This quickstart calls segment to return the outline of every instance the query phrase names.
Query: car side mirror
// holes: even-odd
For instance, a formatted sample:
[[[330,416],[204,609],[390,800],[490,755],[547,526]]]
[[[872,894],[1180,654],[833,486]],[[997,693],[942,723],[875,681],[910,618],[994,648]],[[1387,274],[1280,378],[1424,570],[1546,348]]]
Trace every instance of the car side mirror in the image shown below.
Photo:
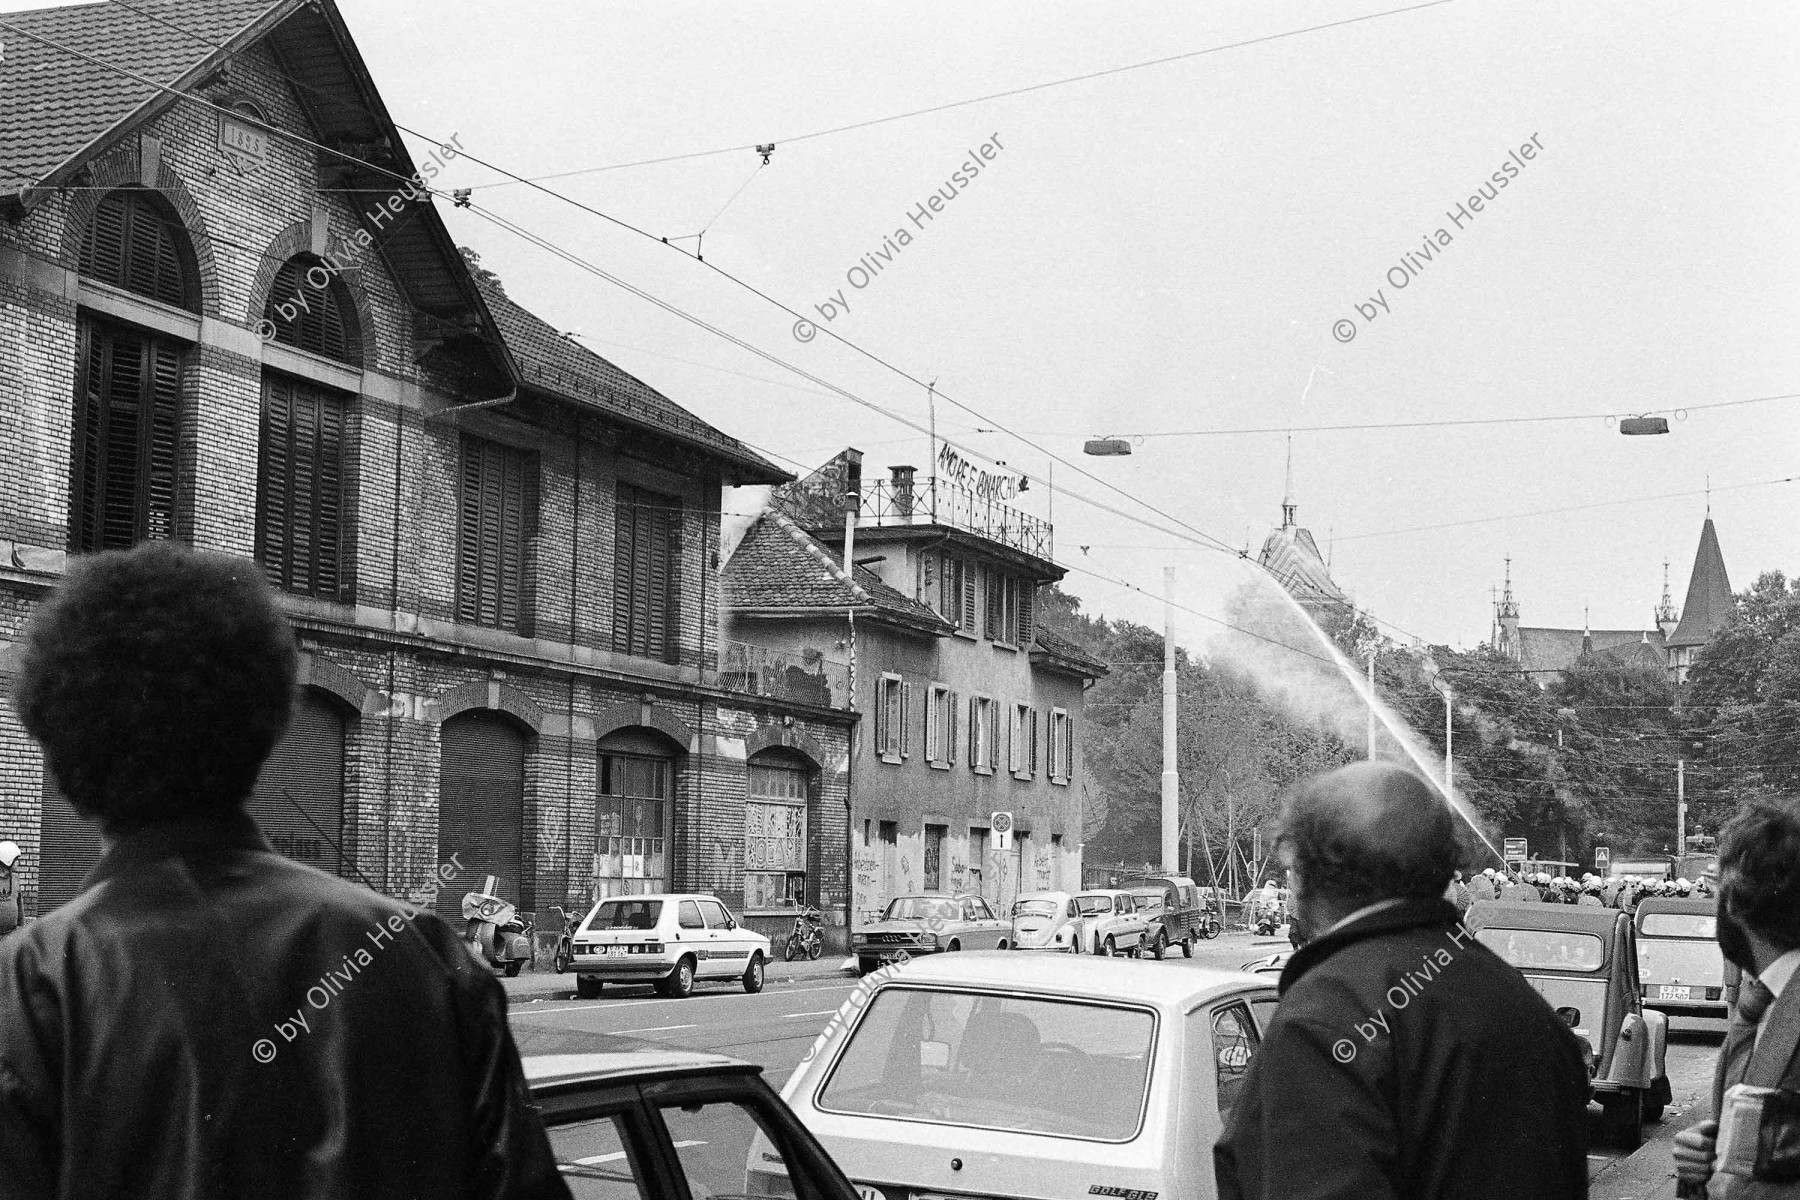
[[[1560,1007],[1555,1010],[1557,1015],[1564,1020],[1569,1027],[1573,1028],[1579,1025],[1581,1017],[1580,1009],[1572,1007]]]

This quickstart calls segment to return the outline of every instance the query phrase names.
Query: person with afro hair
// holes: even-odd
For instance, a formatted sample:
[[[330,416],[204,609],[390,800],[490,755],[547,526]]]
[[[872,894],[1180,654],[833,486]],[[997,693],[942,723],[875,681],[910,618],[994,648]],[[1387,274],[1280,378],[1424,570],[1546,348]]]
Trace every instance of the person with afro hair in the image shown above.
[[[261,769],[289,722],[298,665],[294,635],[254,561],[154,541],[131,550],[73,557],[62,584],[31,618],[21,644],[13,703],[54,781],[78,813],[98,826],[104,853],[77,897],[0,942],[0,1198],[130,1196],[142,1200],[452,1197],[568,1197],[526,1086],[499,984],[437,916],[275,854],[244,807]]]

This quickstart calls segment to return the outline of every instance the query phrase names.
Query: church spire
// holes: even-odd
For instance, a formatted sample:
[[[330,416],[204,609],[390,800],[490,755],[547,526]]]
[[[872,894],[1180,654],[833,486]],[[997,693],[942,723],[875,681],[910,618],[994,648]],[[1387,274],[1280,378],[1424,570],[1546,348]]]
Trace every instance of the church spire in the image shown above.
[[[1282,504],[1282,529],[1288,529],[1297,525],[1296,505],[1292,500],[1292,437],[1291,432],[1287,435],[1286,458],[1286,468],[1284,480],[1284,494]]]
[[[1662,633],[1665,641],[1674,634],[1679,624],[1679,614],[1672,602],[1669,579],[1670,562],[1666,558],[1663,565],[1664,576],[1661,600],[1654,611],[1655,623]]]

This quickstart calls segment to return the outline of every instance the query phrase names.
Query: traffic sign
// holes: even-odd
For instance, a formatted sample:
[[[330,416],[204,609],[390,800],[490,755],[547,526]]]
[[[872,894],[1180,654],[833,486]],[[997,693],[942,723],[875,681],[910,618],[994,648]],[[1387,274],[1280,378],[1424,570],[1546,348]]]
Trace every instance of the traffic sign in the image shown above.
[[[1604,873],[1609,870],[1610,860],[1610,851],[1608,846],[1596,846],[1594,854],[1594,864],[1596,871]]]
[[[1525,860],[1529,858],[1526,838],[1506,838],[1503,842],[1503,857],[1508,860]]]
[[[993,850],[1004,851],[1010,850],[1012,844],[1014,823],[1012,812],[999,811],[990,813],[990,826]]]

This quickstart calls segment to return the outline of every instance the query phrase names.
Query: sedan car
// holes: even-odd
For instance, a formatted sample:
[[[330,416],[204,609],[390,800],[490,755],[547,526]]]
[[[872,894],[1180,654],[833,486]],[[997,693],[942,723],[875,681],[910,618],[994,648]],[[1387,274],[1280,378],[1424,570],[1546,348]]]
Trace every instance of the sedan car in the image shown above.
[[[585,999],[600,996],[605,984],[653,984],[659,994],[677,998],[689,996],[697,980],[736,979],[747,993],[762,991],[770,939],[739,923],[716,897],[699,894],[657,894],[613,897],[599,901],[576,930],[571,941],[572,968],[577,972],[577,994]]]
[[[782,1097],[850,1177],[865,1200],[911,1200],[923,1196],[1089,1200],[1100,1197],[1216,1197],[1212,1152],[1276,1004],[1273,981],[1233,973],[1034,955],[964,955],[920,959],[875,973],[851,995],[783,1089]]]
[[[1012,911],[1011,947],[1016,950],[1045,950],[1074,953],[1082,946],[1082,918],[1069,893],[1058,891],[1024,893],[1015,901]]]
[[[863,975],[887,962],[945,951],[1005,949],[1010,946],[1011,925],[995,916],[981,896],[926,893],[891,899],[880,920],[854,932],[851,947]]]
[[[819,1144],[763,1080],[758,1066],[711,1054],[671,1051],[632,1052],[527,1057],[522,1061],[532,1097],[546,1127],[557,1164],[575,1200],[707,1200],[711,1197],[780,1196],[808,1200],[859,1200],[855,1190]]]
[[[1083,892],[1074,896],[1074,901],[1083,918],[1084,948],[1087,952],[1110,957],[1119,954],[1137,954],[1149,926],[1148,915],[1139,911],[1134,897],[1128,891],[1114,889]]]
[[[1623,912],[1599,907],[1482,901],[1471,906],[1464,921],[1482,943],[1513,965],[1588,1045],[1591,1089],[1603,1106],[1605,1122],[1628,1149],[1640,1144],[1642,1121],[1659,1119],[1672,1094],[1665,1068],[1667,1016],[1642,1007],[1633,919]]]

